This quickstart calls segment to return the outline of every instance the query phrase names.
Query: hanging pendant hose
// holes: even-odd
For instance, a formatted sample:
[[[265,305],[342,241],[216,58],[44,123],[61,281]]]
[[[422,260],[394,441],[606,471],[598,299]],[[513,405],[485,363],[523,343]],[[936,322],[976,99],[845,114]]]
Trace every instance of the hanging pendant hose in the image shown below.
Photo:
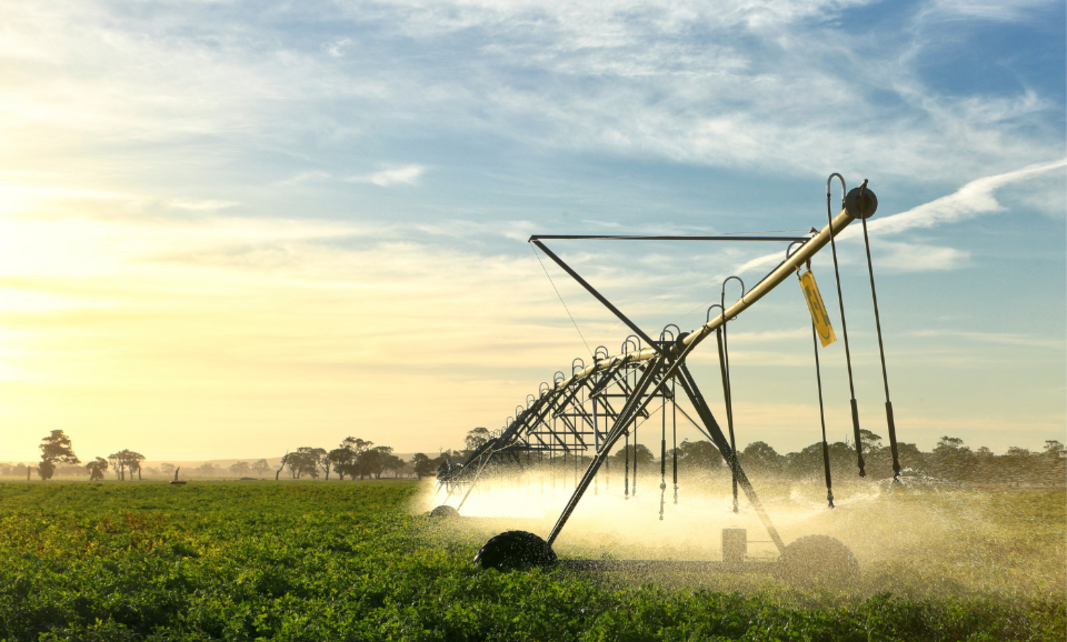
[[[605,487],[606,493],[610,493],[610,457],[604,459],[605,477]],[[609,447],[607,445],[603,445],[604,449]]]
[[[729,436],[730,440],[730,447],[733,453],[733,459],[731,466],[733,505],[733,512],[739,512],[738,496],[739,492],[737,468],[737,453],[732,406],[732,390],[728,352],[727,321],[725,317],[725,295],[726,285],[732,280],[737,280],[741,285],[741,294],[740,299],[744,299],[745,287],[743,282],[738,276],[730,276],[722,283],[720,307],[723,315],[723,322],[717,330],[717,338],[720,360],[720,366],[723,386]]]
[[[728,429],[731,441],[732,458],[726,458],[727,463],[731,470],[734,494],[734,511],[737,512],[737,479],[734,459],[736,459],[736,450],[734,446],[732,423],[732,405],[730,399],[728,379],[728,367],[726,363],[723,339],[721,329],[725,324],[725,318],[720,327],[716,329],[716,336],[720,368],[720,372],[728,421]],[[708,308],[707,318],[710,322],[712,309],[719,308],[722,312],[723,306],[719,304],[713,304]]]
[[[666,467],[666,396],[664,393],[661,408],[662,421],[661,442],[661,482],[660,486],[661,492],[661,496],[659,518],[662,522],[664,518],[665,492],[667,486],[665,481]]]
[[[732,416],[732,404],[730,395],[729,370],[726,360],[726,354],[723,327],[716,329],[721,374],[727,418],[730,446],[732,453],[730,463],[733,497],[733,511],[738,513],[738,485],[736,463],[737,458]]]
[[[594,443],[593,456],[598,455],[602,445],[599,429],[598,400],[594,393],[591,390],[590,395],[592,400],[593,412],[593,421]],[[602,346],[598,346],[594,355],[594,364],[600,359],[601,350],[603,349],[605,355],[608,355],[606,347]],[[594,495],[598,495],[599,477],[594,477]],[[608,490],[606,476],[606,493]]]
[[[625,458],[624,469],[624,498],[629,500],[629,489],[630,453],[630,440],[629,429],[625,433],[625,441],[624,454]]]
[[[822,441],[822,449],[824,469],[824,477],[827,490],[828,508],[834,509],[832,487],[832,480],[828,445],[826,435],[825,412],[821,381],[821,370],[819,356],[819,346],[820,342],[817,328],[813,319],[812,324],[813,347],[819,404]],[[796,265],[796,275],[803,291],[804,283],[801,272],[800,265]],[[798,244],[794,243],[786,251],[787,260],[791,254],[793,249]],[[807,271],[811,274],[811,264],[810,259],[806,262]]]
[[[834,505],[832,489],[832,481],[829,452],[826,433],[825,415],[821,381],[821,371],[819,357],[819,342],[814,322],[812,324],[812,332],[816,374],[820,413],[820,417],[822,436],[822,449],[824,468],[824,475],[827,492],[828,507],[832,509]],[[799,279],[800,271],[798,266],[797,273]],[[810,272],[810,261],[807,268]]]
[[[858,468],[860,478],[865,476],[865,464],[863,455],[859,421],[858,406],[855,396],[853,373],[851,364],[850,351],[843,302],[838,260],[836,252],[836,242],[831,234],[830,239],[839,306],[842,323],[842,332],[844,343],[850,392],[850,401]],[[835,176],[840,180],[842,187],[842,203],[844,207],[846,185],[842,175],[835,173],[830,175],[827,182],[827,202],[828,220],[832,221],[830,184]]]
[[[673,474],[674,504],[677,505],[678,501],[678,464],[677,441],[677,397],[675,396],[676,382],[672,379],[671,386],[672,412],[672,422],[673,444],[672,453],[673,465]]]
[[[635,418],[633,425],[633,433],[634,437],[633,442],[633,472],[632,495],[636,496],[637,491],[638,473],[638,425]]]
[[[660,520],[664,520],[664,514],[666,483],[666,411],[667,392],[665,387],[662,392],[661,418],[662,422],[661,439],[661,482],[660,487],[661,491],[660,514]],[[680,332],[680,328],[673,324],[669,324],[661,331],[660,338],[660,342],[666,346],[668,343],[667,338],[669,332],[670,340],[670,344],[674,342],[675,338]],[[671,327],[675,328],[675,332],[670,330]]]
[[[872,295],[876,328],[886,400],[886,412],[894,475],[894,481],[899,482],[900,467],[893,411],[889,388],[878,305],[866,220],[870,215],[861,217],[861,221]],[[864,179],[859,188],[859,211],[863,212],[869,210],[872,214],[877,205],[876,197],[866,189],[868,180]]]

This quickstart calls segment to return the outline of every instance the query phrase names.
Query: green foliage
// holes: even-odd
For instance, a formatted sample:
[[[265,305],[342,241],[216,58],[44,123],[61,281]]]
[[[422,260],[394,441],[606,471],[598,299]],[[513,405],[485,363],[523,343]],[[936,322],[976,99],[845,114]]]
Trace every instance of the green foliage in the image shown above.
[[[180,487],[148,482],[141,484],[0,484],[0,640],[302,640],[579,640],[618,641],[673,640],[834,640],[865,642],[876,640],[1063,640],[1064,606],[1061,599],[1015,606],[983,598],[904,599],[885,594],[849,602],[812,600],[811,605],[787,605],[773,595],[662,588],[654,585],[611,587],[590,576],[561,569],[513,574],[476,570],[470,563],[477,546],[433,536],[433,523],[406,510],[417,487],[415,483],[201,483]]]
[[[90,471],[90,481],[102,481],[104,478],[104,472],[106,472],[109,466],[108,461],[100,457],[96,457],[94,461],[87,463],[85,467]]]
[[[42,460],[53,464],[60,463],[78,464],[81,462],[73,452],[71,440],[65,434],[63,430],[52,430],[50,435],[42,439],[42,443],[39,447],[42,453]]]

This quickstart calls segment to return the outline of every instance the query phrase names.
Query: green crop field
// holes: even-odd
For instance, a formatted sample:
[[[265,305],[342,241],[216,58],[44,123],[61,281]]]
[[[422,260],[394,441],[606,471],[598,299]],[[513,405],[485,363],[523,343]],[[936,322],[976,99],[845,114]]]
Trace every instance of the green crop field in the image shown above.
[[[908,640],[1064,640],[1064,493],[971,493],[981,517],[948,532],[956,546],[937,550],[943,541],[935,533],[921,554],[867,563],[864,582],[846,591],[790,587],[768,579],[733,582],[729,577],[710,580],[644,577],[608,577],[563,569],[505,573],[478,570],[470,564],[487,526],[464,529],[415,514],[412,507],[421,488],[413,482],[205,482],[176,487],[160,483],[0,483],[0,640],[391,640]],[[890,500],[915,514],[950,523],[962,496],[915,493]],[[895,551],[913,550],[905,537],[895,540]]]

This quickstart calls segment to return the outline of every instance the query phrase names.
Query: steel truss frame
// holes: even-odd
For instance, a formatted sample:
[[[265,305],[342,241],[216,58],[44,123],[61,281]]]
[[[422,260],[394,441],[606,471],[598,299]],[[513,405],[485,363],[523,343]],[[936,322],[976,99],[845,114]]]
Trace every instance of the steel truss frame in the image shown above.
[[[456,510],[461,508],[492,461],[509,461],[521,465],[520,453],[564,453],[578,456],[591,452],[591,459],[547,538],[551,547],[616,445],[649,416],[649,408],[654,400],[672,404],[672,411],[679,411],[714,445],[729,466],[734,483],[739,485],[780,553],[786,547],[737,458],[737,454],[711,410],[685,362],[699,343],[749,308],[804,265],[852,222],[869,217],[874,211],[858,211],[859,204],[845,199],[844,208],[820,231],[804,238],[772,237],[612,237],[532,236],[529,240],[571,276],[635,333],[625,340],[619,353],[610,356],[606,348],[599,347],[590,366],[575,358],[570,378],[557,371],[552,384],[542,383],[537,395],[528,395],[526,406],[516,408],[516,415],[463,462],[439,475],[440,486],[447,489],[446,504],[457,491],[464,491]],[[780,240],[797,245],[776,268],[722,312],[691,332],[677,334],[665,329],[659,341],[652,339],[546,246],[543,239],[608,238],[627,240]],[[679,388],[698,415],[694,420],[678,404],[673,392]],[[624,400],[617,410],[610,399]]]

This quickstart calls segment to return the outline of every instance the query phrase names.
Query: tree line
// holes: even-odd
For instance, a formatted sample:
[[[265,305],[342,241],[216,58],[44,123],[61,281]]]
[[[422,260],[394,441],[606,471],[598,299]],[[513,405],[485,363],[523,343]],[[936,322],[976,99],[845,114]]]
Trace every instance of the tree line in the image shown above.
[[[445,451],[435,458],[418,452],[409,462],[394,454],[394,448],[351,436],[344,439],[337,448],[328,451],[324,448],[302,447],[284,454],[276,471],[264,458],[255,462],[239,461],[226,468],[209,461],[182,473],[205,477],[231,476],[245,478],[255,475],[261,478],[272,473],[277,481],[285,471],[293,479],[318,479],[321,472],[328,481],[332,473],[338,479],[381,479],[388,470],[394,476],[413,475],[419,479],[432,474],[447,457],[460,457],[459,453]],[[40,447],[42,460],[35,465],[0,463],[0,476],[25,477],[28,481],[34,473],[43,480],[52,479],[57,472],[64,476],[88,476],[91,481],[103,480],[107,471],[112,470],[117,480],[142,479],[144,474],[177,478],[181,468],[171,463],[161,463],[158,468],[144,468],[145,455],[126,449],[111,454],[107,458],[97,457],[83,465],[75,453],[71,440],[63,430],[55,430],[43,439]]]
[[[944,435],[932,451],[924,452],[911,443],[898,443],[898,459],[905,474],[954,482],[979,483],[1067,483],[1067,448],[1058,440],[1047,440],[1042,450],[1036,452],[1013,446],[1000,456],[984,446],[973,450],[959,438]],[[822,441],[783,455],[763,441],[755,441],[738,451],[738,461],[747,473],[799,479],[821,479],[824,473]],[[684,441],[677,448],[666,450],[668,476],[676,458],[680,470],[687,474],[728,474],[728,466],[719,451],[708,440]],[[644,444],[631,444],[616,450],[600,473],[621,474],[627,462],[632,466],[636,460],[640,474],[654,474],[660,471],[661,459]],[[891,450],[879,435],[865,429],[860,431],[867,476],[873,480],[893,477]],[[832,477],[841,480],[855,477],[857,469],[856,449],[848,440],[827,444]],[[551,456],[533,453],[520,457],[519,462],[545,466],[582,469],[589,464],[590,456],[586,454],[565,454],[557,452]],[[487,442],[488,432],[483,427],[470,430],[465,440],[467,450],[455,454],[460,455],[472,452]]]
[[[255,462],[239,461],[225,469],[210,461],[185,472],[204,477],[263,477],[272,474],[277,481],[285,472],[290,479],[366,479],[380,479],[389,471],[393,477],[412,476],[421,479],[460,462],[486,443],[489,433],[485,428],[475,428],[468,433],[463,450],[442,450],[435,458],[418,452],[408,462],[394,454],[393,448],[355,437],[347,437],[333,450],[304,446],[285,454],[276,470],[264,458]],[[1035,452],[1014,446],[1001,456],[984,447],[973,450],[960,439],[944,435],[930,453],[919,450],[913,443],[898,444],[899,462],[908,473],[949,481],[975,483],[1043,483],[1067,481],[1067,448],[1057,440],[1047,440],[1042,451]],[[25,464],[0,464],[0,475],[30,478],[34,472],[44,481],[58,474],[65,476],[89,476],[90,480],[103,480],[110,469],[117,480],[142,479],[142,472],[152,476],[177,476],[178,467],[169,463],[145,470],[143,454],[125,449],[83,464],[74,452],[70,438],[60,429],[41,439],[41,460],[36,466]],[[822,442],[782,455],[765,442],[756,441],[739,450],[738,459],[744,469],[753,474],[767,474],[797,479],[818,478],[823,474]],[[676,449],[667,450],[668,469],[676,458],[681,472],[724,473],[728,467],[717,449],[709,441],[683,441]],[[867,430],[860,430],[868,477],[878,479],[892,477],[891,452],[879,435]],[[621,472],[626,462],[636,462],[643,475],[656,472],[660,459],[644,444],[632,444],[617,450],[609,461],[608,470]],[[856,474],[855,447],[846,441],[827,444],[833,477],[840,480]],[[519,463],[582,468],[589,463],[589,455],[530,453],[519,457]]]
[[[275,475],[277,480],[286,468],[292,479],[300,479],[306,477],[317,479],[321,472],[327,481],[333,473],[342,481],[347,477],[351,480],[372,478],[380,480],[386,471],[392,471],[394,477],[399,477],[401,472],[409,470],[419,479],[432,474],[445,458],[443,454],[434,460],[423,453],[416,453],[409,462],[396,455],[392,447],[382,445],[377,446],[371,441],[349,436],[342,441],[337,448],[327,451],[322,448],[302,447],[283,456],[280,466]]]
[[[117,478],[124,481],[128,472],[132,480],[134,474],[141,478],[141,462],[145,460],[144,455],[125,449],[114,453],[105,458],[98,456],[84,465],[74,452],[71,440],[63,430],[53,430],[49,435],[43,438],[39,448],[41,452],[41,459],[36,466],[29,464],[0,464],[0,475],[9,476],[25,476],[28,481],[34,471],[41,480],[51,479],[58,472],[66,476],[87,475],[93,480],[102,480],[106,471],[110,468],[114,470]]]

